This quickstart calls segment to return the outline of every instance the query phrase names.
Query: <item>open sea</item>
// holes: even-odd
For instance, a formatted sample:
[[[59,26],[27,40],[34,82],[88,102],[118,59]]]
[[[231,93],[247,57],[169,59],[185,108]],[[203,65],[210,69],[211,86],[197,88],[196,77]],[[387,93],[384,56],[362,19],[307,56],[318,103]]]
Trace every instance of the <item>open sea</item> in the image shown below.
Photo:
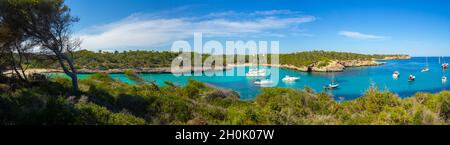
[[[444,83],[441,80],[442,76],[450,77],[449,71],[443,71],[438,57],[429,57],[428,62],[429,72],[421,73],[421,69],[428,65],[425,57],[414,57],[407,60],[389,60],[380,62],[387,62],[387,64],[379,66],[361,67],[349,68],[342,72],[328,73],[304,72],[300,72],[292,70],[274,67],[267,68],[271,75],[265,78],[256,77],[248,77],[244,75],[224,76],[213,76],[205,74],[198,76],[176,76],[172,74],[140,74],[143,78],[149,81],[154,81],[159,85],[165,85],[164,81],[170,81],[178,85],[185,85],[189,79],[192,79],[214,85],[221,88],[230,89],[238,92],[243,100],[250,100],[255,98],[260,92],[263,87],[254,84],[255,81],[267,79],[271,80],[275,83],[268,87],[278,87],[303,89],[306,85],[318,92],[327,92],[337,99],[351,100],[361,96],[372,85],[376,86],[381,90],[388,90],[402,97],[411,96],[418,92],[438,92],[444,90],[450,89],[450,82]],[[324,86],[330,84],[333,74],[336,82],[340,85],[338,89],[332,90],[325,90]],[[121,81],[132,84],[135,83],[130,80],[123,74],[111,74],[112,77]],[[231,70],[220,72],[226,74],[242,71],[248,72],[251,67],[235,67]],[[292,83],[286,83],[280,80],[287,75],[301,78],[297,81]],[[399,71],[401,76],[397,79],[393,79],[392,75],[394,71]],[[416,80],[412,82],[407,81],[410,74],[416,75]],[[450,62],[450,58],[441,58],[441,63]],[[79,76],[81,79],[89,76],[89,74],[80,74]],[[272,77],[277,75],[280,77]]]

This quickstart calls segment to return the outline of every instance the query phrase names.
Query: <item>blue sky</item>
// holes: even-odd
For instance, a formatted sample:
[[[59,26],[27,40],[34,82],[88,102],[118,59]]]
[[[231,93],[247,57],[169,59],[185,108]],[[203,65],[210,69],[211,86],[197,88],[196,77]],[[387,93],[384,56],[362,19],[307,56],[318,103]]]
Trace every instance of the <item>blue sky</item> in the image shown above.
[[[271,0],[216,0],[212,1],[200,0],[175,0],[171,1],[161,0],[66,0],[66,4],[72,8],[72,15],[79,17],[81,21],[74,25],[74,34],[83,39],[83,48],[91,50],[169,50],[172,43],[178,40],[192,41],[194,32],[202,32],[205,40],[218,40],[224,44],[228,40],[280,41],[280,51],[284,53],[313,50],[341,51],[371,54],[408,54],[416,56],[450,56],[450,2],[446,0],[330,0],[287,0],[283,1]]]

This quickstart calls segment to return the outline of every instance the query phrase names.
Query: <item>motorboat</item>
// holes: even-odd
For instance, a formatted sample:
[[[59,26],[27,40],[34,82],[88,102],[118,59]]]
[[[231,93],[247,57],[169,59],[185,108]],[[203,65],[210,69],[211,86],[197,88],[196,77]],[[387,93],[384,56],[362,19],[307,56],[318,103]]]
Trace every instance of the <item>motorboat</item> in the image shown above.
[[[251,77],[256,77],[267,76],[267,71],[263,69],[261,70],[251,70],[245,75]]]
[[[282,81],[287,82],[294,82],[300,79],[300,77],[296,77],[286,76],[282,79]]]
[[[442,81],[443,83],[447,82],[447,77],[445,76],[442,77]]]
[[[262,80],[254,82],[256,85],[270,85],[274,83],[270,80]]]
[[[408,79],[408,81],[415,81],[416,77],[414,75],[410,75]]]
[[[399,71],[395,71],[393,74],[393,78],[396,79],[400,76],[400,75]]]
[[[444,70],[448,69],[449,65],[448,63],[444,63],[443,62],[442,67]]]

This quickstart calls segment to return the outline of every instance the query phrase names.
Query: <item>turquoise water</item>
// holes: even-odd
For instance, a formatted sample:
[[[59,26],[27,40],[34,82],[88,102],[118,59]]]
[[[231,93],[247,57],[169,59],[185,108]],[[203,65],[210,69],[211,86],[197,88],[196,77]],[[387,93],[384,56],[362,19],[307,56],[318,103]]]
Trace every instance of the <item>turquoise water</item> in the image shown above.
[[[331,76],[333,73],[315,73],[299,72],[291,70],[272,67],[268,69],[274,74],[279,70],[279,83],[272,86],[290,88],[304,88],[306,85],[312,88],[317,92],[326,92],[331,94],[337,99],[351,100],[360,96],[368,89],[371,84],[377,86],[382,90],[388,90],[397,94],[403,97],[410,96],[418,92],[437,92],[450,88],[450,82],[446,83],[442,83],[441,78],[443,75],[450,77],[449,73],[442,70],[437,57],[432,58],[428,58],[428,62],[430,71],[426,73],[420,72],[422,68],[426,66],[426,58],[422,57],[416,57],[408,60],[394,60],[384,61],[388,63],[380,66],[351,68],[343,72],[334,72],[336,82],[341,85],[338,89],[329,91],[323,89],[323,87],[331,82]],[[170,81],[178,85],[185,85],[189,79],[196,80],[214,85],[223,88],[231,89],[240,93],[242,99],[253,99],[260,91],[262,87],[254,85],[254,81],[259,78],[251,78],[244,76],[207,76],[204,74],[200,76],[175,76],[172,74],[141,74],[143,78],[150,81],[154,81],[159,85],[165,85],[163,81]],[[280,80],[286,75],[302,77],[296,83],[285,83]],[[134,83],[122,74],[111,74],[113,78],[129,83]],[[225,73],[236,72],[240,69],[245,69],[246,73],[250,67],[236,67],[231,70],[226,71]],[[392,78],[392,73],[397,70],[401,73],[400,77],[396,80]],[[416,77],[416,81],[412,82],[408,82],[407,77],[413,73]],[[80,74],[80,78],[86,78],[89,74]],[[441,62],[450,62],[447,58]],[[267,77],[269,79],[276,79]]]

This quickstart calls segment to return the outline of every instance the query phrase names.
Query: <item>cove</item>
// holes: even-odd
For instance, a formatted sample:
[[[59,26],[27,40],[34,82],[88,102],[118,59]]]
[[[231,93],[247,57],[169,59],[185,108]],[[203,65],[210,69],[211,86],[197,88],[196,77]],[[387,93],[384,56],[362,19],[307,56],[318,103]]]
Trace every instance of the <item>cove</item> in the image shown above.
[[[378,66],[349,68],[342,72],[335,72],[335,81],[340,84],[340,88],[333,90],[326,90],[322,87],[330,83],[332,73],[306,72],[300,72],[283,68],[269,67],[267,71],[279,70],[279,83],[271,87],[278,87],[298,89],[302,89],[307,86],[318,92],[325,92],[331,94],[336,100],[351,100],[363,95],[366,90],[372,85],[376,86],[381,90],[386,90],[397,94],[402,97],[410,96],[418,92],[430,92],[432,93],[450,89],[450,83],[442,83],[441,78],[443,75],[450,77],[449,71],[442,71],[438,57],[429,57],[428,60],[430,71],[425,73],[420,72],[422,68],[426,65],[425,57],[414,57],[407,60],[387,60],[385,65]],[[254,84],[257,78],[253,78],[244,76],[208,76],[204,75],[198,76],[175,76],[172,74],[140,74],[144,79],[150,81],[154,81],[159,85],[165,86],[165,81],[170,81],[177,85],[184,85],[191,79],[214,85],[221,88],[230,89],[238,92],[243,100],[253,100],[261,91],[263,88]],[[123,74],[111,74],[111,77],[127,83],[133,84],[134,82],[130,80]],[[300,77],[300,80],[293,83],[285,83],[281,80],[285,75]],[[413,82],[408,82],[407,78],[409,74],[413,74],[418,78]],[[392,79],[392,73],[398,70],[401,74],[398,79]],[[81,79],[89,76],[92,74],[78,74]],[[247,73],[252,67],[244,67]],[[237,71],[238,66],[232,69],[227,71]],[[449,62],[446,57],[440,61]]]

